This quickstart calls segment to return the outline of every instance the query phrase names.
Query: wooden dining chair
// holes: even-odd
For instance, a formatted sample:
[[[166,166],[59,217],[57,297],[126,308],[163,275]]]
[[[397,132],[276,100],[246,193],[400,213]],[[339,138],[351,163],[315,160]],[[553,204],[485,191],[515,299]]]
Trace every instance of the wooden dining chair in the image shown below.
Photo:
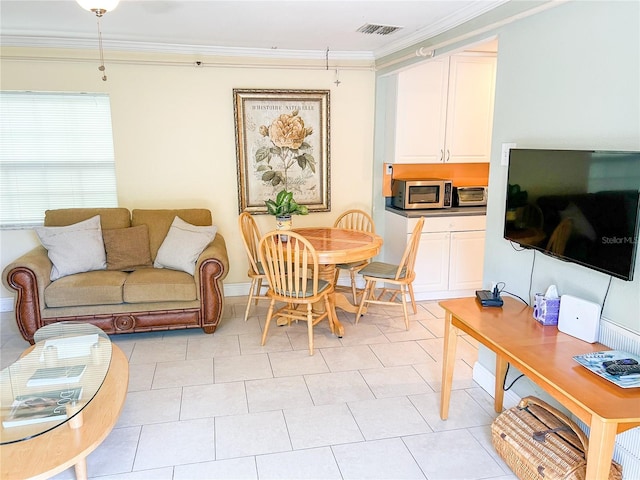
[[[414,267],[425,217],[420,217],[412,233],[399,264],[392,264],[381,262],[372,262],[359,271],[366,283],[355,319],[356,325],[366,305],[371,304],[378,304],[399,306],[396,297],[400,294],[406,329],[409,330],[409,324],[406,300],[407,293],[409,293],[414,315],[417,311],[412,283],[415,278]],[[382,281],[386,284],[376,298],[375,294],[375,286],[378,281]],[[388,288],[389,284],[398,288]],[[385,300],[386,295],[390,296]]]
[[[350,209],[341,214],[334,223],[334,227],[357,230],[371,233],[375,233],[375,225],[371,216],[365,211],[357,209]],[[341,269],[349,272],[350,276],[351,286],[353,298],[353,303],[358,304],[357,295],[360,290],[356,287],[356,274],[371,261],[369,259],[361,261],[337,264],[334,283],[336,288]]]
[[[249,266],[247,274],[251,281],[249,292],[249,296],[245,312],[244,320],[247,321],[252,302],[257,305],[259,300],[267,300],[268,296],[262,294],[263,280],[267,281],[263,268],[259,258],[258,250],[258,246],[261,235],[257,225],[251,214],[244,212],[240,214],[238,222],[241,235],[249,263]]]
[[[334,326],[335,312],[330,297],[334,291],[333,284],[319,278],[318,255],[311,243],[298,233],[287,231],[288,239],[285,243],[281,241],[279,232],[273,231],[263,236],[259,244],[259,255],[269,286],[267,295],[271,300],[262,336],[261,345],[265,344],[270,324],[274,317],[284,317],[290,325],[291,320],[306,320],[308,328],[309,354],[313,355],[314,351],[313,336],[313,327],[325,318],[329,321],[330,332],[334,333]],[[314,311],[313,304],[319,302],[324,302],[324,309]],[[275,301],[286,302],[284,306],[274,311]],[[299,308],[306,305],[304,309]]]
[[[533,228],[541,230],[543,227],[544,222],[544,218],[542,210],[536,205],[530,204],[526,204],[522,209],[520,223],[524,228]]]
[[[552,233],[546,247],[546,250],[557,255],[563,255],[573,228],[573,222],[571,218],[565,218],[558,224]]]

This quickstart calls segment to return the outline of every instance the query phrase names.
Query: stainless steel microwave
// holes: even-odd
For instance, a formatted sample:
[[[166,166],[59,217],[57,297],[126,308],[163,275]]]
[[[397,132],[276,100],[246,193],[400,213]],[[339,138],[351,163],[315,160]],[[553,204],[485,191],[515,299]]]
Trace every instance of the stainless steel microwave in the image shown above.
[[[437,179],[394,179],[392,185],[392,205],[401,209],[425,209],[448,208],[452,207],[452,199],[453,189],[451,180]]]

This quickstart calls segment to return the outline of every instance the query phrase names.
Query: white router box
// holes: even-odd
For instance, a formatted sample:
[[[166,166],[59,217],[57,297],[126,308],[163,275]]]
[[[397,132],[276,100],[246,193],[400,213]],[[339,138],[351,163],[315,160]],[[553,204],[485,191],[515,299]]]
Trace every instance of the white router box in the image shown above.
[[[569,335],[573,336],[589,343],[593,343],[598,342],[601,306],[598,304],[568,295],[561,296],[558,324],[557,326],[559,330]]]

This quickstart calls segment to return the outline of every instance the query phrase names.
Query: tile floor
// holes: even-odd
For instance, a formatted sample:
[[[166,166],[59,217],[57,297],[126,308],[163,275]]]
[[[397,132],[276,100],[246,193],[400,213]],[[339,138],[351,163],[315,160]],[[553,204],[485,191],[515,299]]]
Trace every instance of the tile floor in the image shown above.
[[[449,420],[443,421],[438,418],[443,327],[442,312],[436,302],[420,302],[418,314],[411,316],[411,330],[405,331],[400,308],[374,306],[356,327],[352,314],[338,313],[346,331],[341,340],[331,334],[326,323],[315,326],[315,355],[309,357],[305,324],[271,328],[265,347],[259,345],[266,310],[264,302],[254,308],[248,322],[242,321],[247,297],[228,297],[224,317],[214,335],[195,330],[112,336],[112,341],[126,353],[130,362],[129,392],[121,417],[111,434],[88,458],[89,478],[110,479],[169,479],[174,480],[223,479],[516,479],[508,468],[497,456],[490,443],[490,424],[493,419],[492,398],[472,381],[472,367],[477,355],[477,345],[465,335],[459,341]],[[8,365],[28,345],[19,335],[11,311],[0,316],[2,368]],[[73,468],[53,477],[58,480],[74,478]]]

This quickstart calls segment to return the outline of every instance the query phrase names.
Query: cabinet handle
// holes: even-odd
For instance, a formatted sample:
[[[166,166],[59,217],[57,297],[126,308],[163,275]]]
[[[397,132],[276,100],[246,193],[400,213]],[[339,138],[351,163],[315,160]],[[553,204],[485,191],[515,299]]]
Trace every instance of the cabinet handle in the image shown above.
[[[444,160],[444,150],[441,149],[440,152],[440,157],[439,162],[443,162]]]
[[[446,162],[448,162],[450,157],[450,152],[448,148],[447,150],[447,155],[445,161]]]

